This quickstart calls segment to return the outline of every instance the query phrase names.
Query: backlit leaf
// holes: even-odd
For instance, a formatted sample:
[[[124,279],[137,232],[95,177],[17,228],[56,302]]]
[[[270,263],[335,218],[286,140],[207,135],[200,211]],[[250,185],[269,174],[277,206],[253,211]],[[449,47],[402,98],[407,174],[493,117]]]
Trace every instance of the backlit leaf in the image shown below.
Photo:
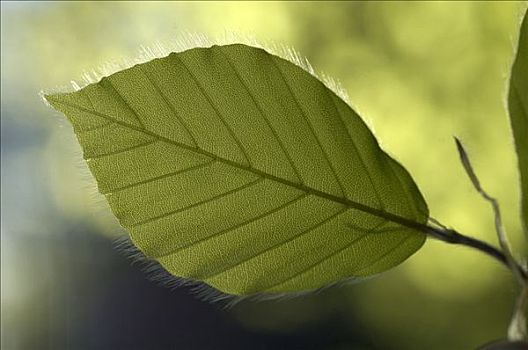
[[[99,188],[136,246],[147,256],[158,261],[172,275],[202,281],[226,293],[239,295],[292,292],[313,289],[350,277],[359,278],[380,273],[402,262],[422,246],[426,235],[402,226],[401,222],[425,223],[428,217],[427,206],[413,181],[405,169],[380,149],[379,145],[360,117],[342,100],[316,78],[295,64],[256,48],[238,44],[193,49],[141,64],[114,74],[76,92],[45,96],[52,106],[66,115],[71,122]]]

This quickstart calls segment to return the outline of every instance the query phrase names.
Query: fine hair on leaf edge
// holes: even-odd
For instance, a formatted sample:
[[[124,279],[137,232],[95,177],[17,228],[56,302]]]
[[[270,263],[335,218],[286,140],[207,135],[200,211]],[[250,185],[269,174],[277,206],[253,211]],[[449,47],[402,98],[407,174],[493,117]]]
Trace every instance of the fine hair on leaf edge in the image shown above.
[[[231,32],[225,32],[223,36],[213,39],[202,34],[184,33],[168,44],[157,42],[150,47],[142,46],[136,59],[124,59],[120,62],[109,62],[89,72],[82,73],[82,82],[71,81],[71,86],[57,88],[53,91],[40,91],[40,96],[45,103],[51,107],[43,96],[55,92],[75,92],[89,85],[97,83],[103,78],[125,69],[148,62],[157,58],[165,57],[174,52],[180,52],[195,48],[208,48],[214,45],[227,45],[235,43],[240,43],[259,48],[288,61],[301,68],[321,82],[354,110],[358,112],[351,104],[347,94],[338,82],[324,73],[317,75],[310,62],[293,49],[285,45],[270,43],[264,44],[251,35],[242,35]],[[200,281],[196,281],[175,276],[168,272],[156,261],[148,258],[134,245],[127,234],[118,239],[116,245],[119,251],[129,256],[134,263],[140,265],[150,279],[170,288],[181,286],[188,286],[199,299],[216,302],[222,302],[227,308],[246,299],[267,300],[288,299],[321,291],[332,286],[353,283],[374,277],[374,276],[358,278],[354,277],[334,282],[317,289],[291,293],[259,293],[249,296],[238,296],[226,294]],[[82,154],[79,150],[73,156],[82,175],[85,190],[89,195],[89,207],[94,215],[104,217],[111,216],[117,227],[109,227],[115,236],[123,233],[123,228],[118,224],[103,195],[99,193],[96,182],[83,159]],[[373,134],[373,127],[362,115],[362,119]]]
[[[305,290],[300,292],[278,293],[257,293],[249,295],[237,295],[225,293],[209,285],[205,282],[197,280],[175,276],[162,267],[160,263],[155,260],[148,257],[139,249],[134,244],[127,234],[113,240],[113,247],[116,250],[130,261],[132,266],[137,266],[145,274],[147,279],[159,285],[172,290],[183,287],[190,291],[193,296],[202,301],[220,305],[224,309],[229,309],[234,307],[241,302],[248,301],[286,301],[292,299],[321,293],[335,286],[342,286],[354,284],[373,279],[390,272],[390,270],[374,275],[366,277],[352,277],[333,282],[316,289]]]
[[[103,78],[136,65],[145,63],[157,58],[165,57],[172,53],[179,53],[194,48],[206,48],[217,45],[243,44],[263,49],[269,53],[284,59],[300,67],[320,81],[359,114],[373,134],[376,134],[372,120],[361,110],[351,102],[348,94],[339,80],[334,78],[323,72],[317,72],[313,67],[308,59],[291,46],[271,40],[264,40],[251,33],[244,33],[225,30],[223,34],[212,37],[202,33],[186,31],[177,34],[173,40],[163,42],[158,40],[149,45],[140,45],[136,56],[132,59],[124,57],[119,60],[108,61],[88,71],[82,72],[80,80],[71,80],[69,85],[63,85],[50,89],[40,91],[39,96],[44,103],[51,108],[44,95],[78,91],[87,86],[98,82]],[[378,142],[382,147],[382,142],[378,138]]]

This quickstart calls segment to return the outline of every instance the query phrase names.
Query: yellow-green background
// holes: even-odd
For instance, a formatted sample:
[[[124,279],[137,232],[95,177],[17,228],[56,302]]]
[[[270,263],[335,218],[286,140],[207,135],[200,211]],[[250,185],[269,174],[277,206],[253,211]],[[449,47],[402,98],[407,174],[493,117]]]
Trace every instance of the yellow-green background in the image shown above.
[[[410,171],[422,191],[435,218],[464,232],[495,244],[491,210],[473,190],[458,161],[452,135],[463,139],[485,188],[500,200],[506,226],[518,253],[527,250],[520,231],[516,161],[504,103],[506,83],[521,14],[526,4],[515,2],[1,2],[2,223],[2,349],[224,349],[242,349],[253,343],[256,349],[468,349],[505,335],[515,288],[506,270],[489,258],[472,250],[429,240],[423,249],[397,269],[364,284],[333,288],[319,295],[279,302],[248,302],[228,311],[192,300],[187,290],[171,292],[148,281],[118,253],[110,249],[110,239],[122,233],[113,222],[104,204],[98,200],[69,125],[43,104],[38,93],[70,86],[70,80],[82,81],[82,73],[110,62],[138,56],[139,47],[184,37],[186,32],[220,36],[227,30],[294,47],[310,60],[315,69],[341,81],[353,104],[374,131],[383,147]],[[153,313],[143,322],[127,300],[141,300],[142,307],[170,314],[171,320]],[[206,321],[213,313],[221,326]],[[194,315],[195,322],[187,322],[184,315]],[[225,341],[205,343],[203,337]],[[178,318],[181,305],[188,311]]]

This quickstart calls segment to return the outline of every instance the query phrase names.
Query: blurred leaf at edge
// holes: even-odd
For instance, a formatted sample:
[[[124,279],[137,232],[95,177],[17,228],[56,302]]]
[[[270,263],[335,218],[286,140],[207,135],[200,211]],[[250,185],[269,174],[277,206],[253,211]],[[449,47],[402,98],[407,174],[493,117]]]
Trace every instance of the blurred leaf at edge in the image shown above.
[[[526,236],[528,237],[528,20],[525,12],[520,28],[518,46],[514,62],[511,71],[510,84],[508,96],[508,104],[510,120],[517,153],[519,167],[521,188],[521,218]]]

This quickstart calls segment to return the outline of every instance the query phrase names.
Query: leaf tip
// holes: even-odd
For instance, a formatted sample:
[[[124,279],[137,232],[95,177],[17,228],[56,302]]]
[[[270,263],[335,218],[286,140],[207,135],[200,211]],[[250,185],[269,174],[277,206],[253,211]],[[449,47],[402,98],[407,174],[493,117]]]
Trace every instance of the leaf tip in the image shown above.
[[[455,136],[453,136],[457,149],[459,155],[462,163],[464,167],[467,170],[468,167],[471,167],[469,163],[469,158],[465,149],[465,148],[459,138]]]
[[[56,104],[58,101],[57,97],[61,94],[59,93],[51,93],[41,90],[39,93],[40,98],[45,105],[51,108],[55,108],[56,110]]]
[[[460,153],[465,153],[465,151],[461,141],[460,140],[457,136],[453,135],[453,139],[454,139],[456,145],[459,152]]]
[[[455,136],[454,137],[455,141],[461,162],[467,174],[476,190],[480,193],[484,192],[483,191],[480,182],[474,171],[472,166],[467,152],[461,141]]]

